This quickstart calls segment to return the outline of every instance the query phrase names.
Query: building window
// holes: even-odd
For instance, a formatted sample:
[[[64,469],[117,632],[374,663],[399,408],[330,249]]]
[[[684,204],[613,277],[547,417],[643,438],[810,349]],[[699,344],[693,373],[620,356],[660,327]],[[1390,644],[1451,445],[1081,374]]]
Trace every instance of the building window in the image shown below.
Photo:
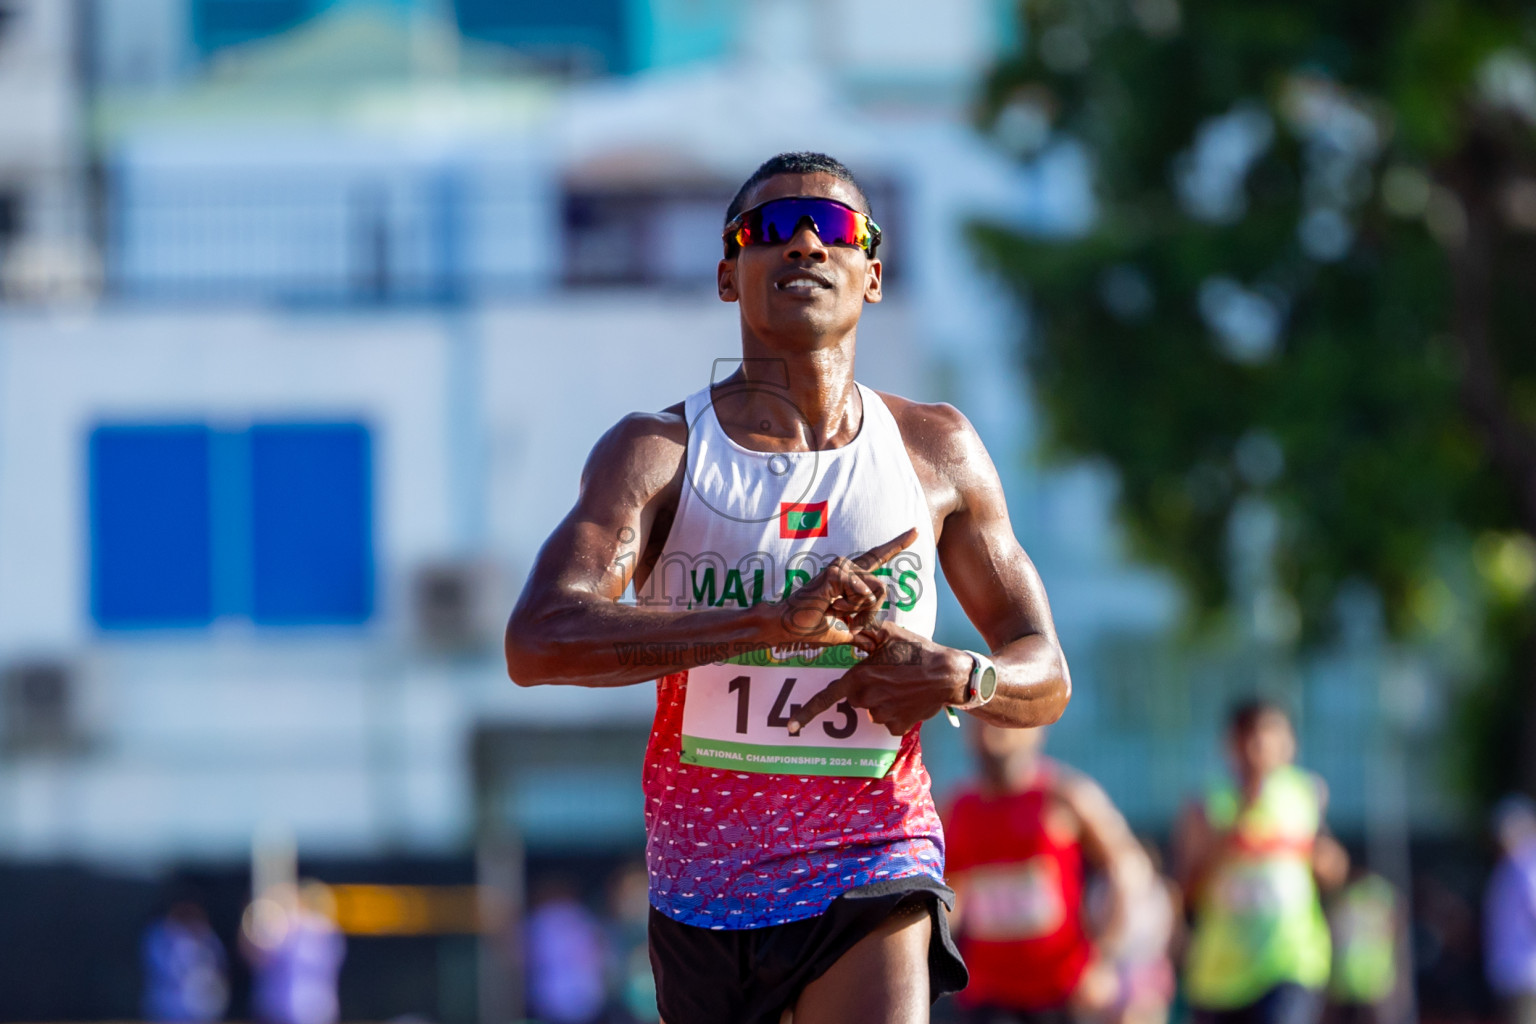
[[[259,623],[281,624],[319,622],[361,623],[372,611],[372,553],[368,525],[371,501],[371,481],[368,432],[358,424],[259,425],[250,429],[252,577],[252,617]]]
[[[19,19],[20,12],[16,0],[0,0],[0,42],[4,41],[10,30]]]
[[[358,624],[370,619],[373,608],[371,440],[367,428],[357,423],[261,423],[244,430],[216,430],[204,425],[99,425],[92,433],[89,446],[92,616],[103,629],[199,627],[221,617],[237,617],[272,626]]]
[[[22,203],[20,194],[16,191],[0,190],[0,251],[3,251],[4,246],[21,233]]]
[[[732,193],[725,186],[709,192],[657,192],[578,188],[567,191],[563,205],[565,278],[569,285],[627,285],[713,289],[722,248],[721,233],[724,212]]]
[[[559,267],[547,253],[559,242],[558,202],[538,157],[522,154],[403,169],[378,165],[303,169],[302,163],[256,170],[232,164],[202,168],[126,160],[113,164],[106,179],[110,217],[105,249],[109,285],[116,293],[137,299],[228,298],[284,303],[435,301],[468,294],[522,293],[547,287]]]
[[[90,511],[92,554],[92,613],[97,623],[106,628],[207,625],[213,618],[209,468],[209,429],[196,425],[97,428],[90,440]]]

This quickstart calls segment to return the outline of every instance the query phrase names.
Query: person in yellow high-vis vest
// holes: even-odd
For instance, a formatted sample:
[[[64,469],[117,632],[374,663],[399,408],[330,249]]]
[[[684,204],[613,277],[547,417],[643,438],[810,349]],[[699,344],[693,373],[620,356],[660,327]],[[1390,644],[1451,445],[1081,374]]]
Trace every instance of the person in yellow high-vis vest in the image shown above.
[[[1297,743],[1288,715],[1277,703],[1255,699],[1238,706],[1230,717],[1227,742],[1234,777],[1215,786],[1183,816],[1176,839],[1180,878],[1195,913],[1186,960],[1184,981],[1195,1024],[1316,1024],[1330,972],[1331,942],[1318,891],[1339,886],[1348,872],[1348,856],[1325,831],[1326,789],[1320,778],[1293,765]]]

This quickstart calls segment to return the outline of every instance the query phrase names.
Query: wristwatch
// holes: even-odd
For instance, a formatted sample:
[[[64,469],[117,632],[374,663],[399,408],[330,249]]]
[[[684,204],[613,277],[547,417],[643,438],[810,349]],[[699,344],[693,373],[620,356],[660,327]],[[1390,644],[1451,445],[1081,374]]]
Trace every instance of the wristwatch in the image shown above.
[[[965,702],[951,706],[963,710],[968,710],[983,706],[991,700],[995,694],[998,682],[998,677],[995,665],[990,658],[977,652],[968,650],[964,651],[972,658],[972,668],[967,682]]]

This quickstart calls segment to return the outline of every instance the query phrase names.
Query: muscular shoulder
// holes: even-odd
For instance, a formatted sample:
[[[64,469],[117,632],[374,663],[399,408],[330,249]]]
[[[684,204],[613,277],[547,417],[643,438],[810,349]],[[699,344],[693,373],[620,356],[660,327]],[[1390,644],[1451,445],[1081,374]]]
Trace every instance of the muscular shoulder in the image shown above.
[[[886,392],[877,392],[890,410],[897,422],[909,451],[929,458],[940,459],[947,455],[957,454],[956,449],[979,443],[975,430],[965,416],[956,407],[944,402],[930,403],[919,402]]]
[[[1053,761],[1052,768],[1052,787],[1054,794],[1070,805],[1074,806],[1108,799],[1107,795],[1095,780],[1089,776],[1069,766]]]
[[[990,459],[979,436],[970,422],[958,409],[947,403],[922,403],[884,392],[878,392],[895,418],[914,466],[930,493],[941,493],[956,507],[962,506],[973,485],[995,476]]]
[[[1086,774],[1058,763],[1053,765],[1052,795],[1080,821],[1099,821],[1107,810],[1113,810],[1113,805],[1108,795],[1097,782]]]
[[[620,419],[595,444],[582,475],[582,487],[617,487],[653,494],[666,488],[681,472],[685,458],[687,428],[680,405],[658,412],[633,412]]]

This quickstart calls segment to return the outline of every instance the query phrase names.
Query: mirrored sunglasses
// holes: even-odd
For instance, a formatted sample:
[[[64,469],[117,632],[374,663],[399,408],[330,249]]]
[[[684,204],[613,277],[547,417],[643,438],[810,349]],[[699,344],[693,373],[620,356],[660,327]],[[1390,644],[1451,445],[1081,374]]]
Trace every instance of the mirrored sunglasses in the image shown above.
[[[809,218],[813,229],[824,244],[857,247],[872,258],[881,239],[881,228],[865,214],[835,200],[817,197],[789,197],[768,201],[743,212],[726,225],[723,235],[727,259],[735,254],[735,248],[756,245],[781,244],[792,238],[802,222]]]

